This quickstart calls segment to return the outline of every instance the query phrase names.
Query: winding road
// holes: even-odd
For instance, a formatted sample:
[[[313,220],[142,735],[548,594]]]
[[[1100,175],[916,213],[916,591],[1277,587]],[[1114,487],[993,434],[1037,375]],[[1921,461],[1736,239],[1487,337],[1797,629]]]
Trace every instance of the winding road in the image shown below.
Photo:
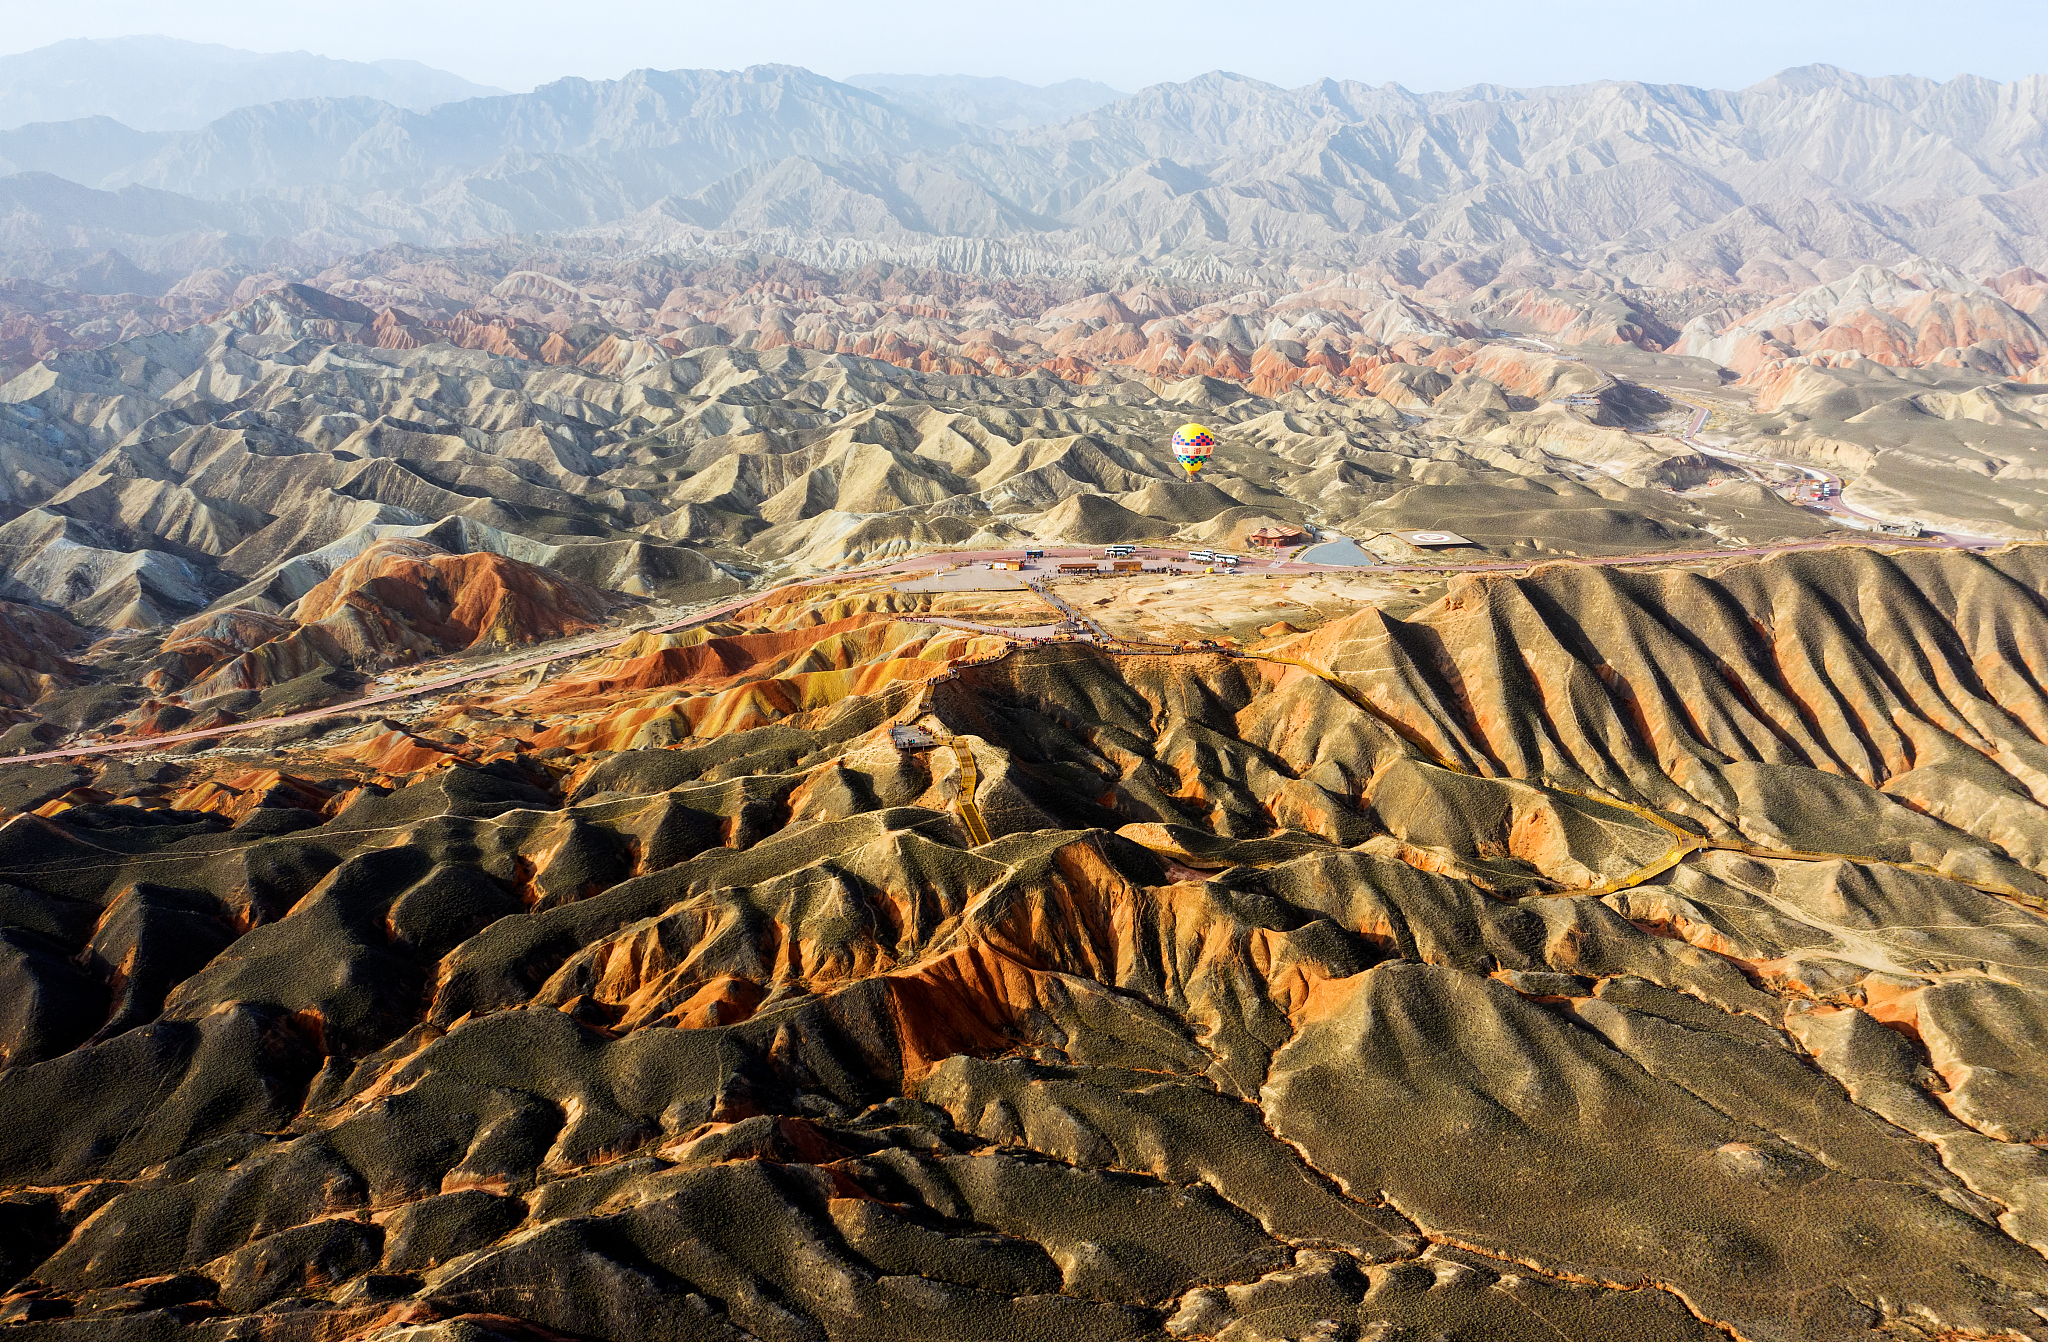
[[[638,635],[678,632],[710,622],[772,597],[777,587],[742,594],[667,623],[639,626],[594,638],[587,637],[547,650],[397,687],[320,708],[184,732],[62,748],[0,758],[0,765],[37,764],[166,748],[360,714],[379,705],[424,697],[525,670],[612,650]],[[1879,548],[1985,549],[2010,543],[1999,538],[1939,537],[1920,540],[1886,537],[1866,543],[1835,538],[1743,547],[1567,559],[1561,557],[1530,561],[1383,563],[1367,567],[1288,560],[1246,563],[1238,576],[1295,576],[1321,573],[1432,574],[1523,572],[1551,563],[1616,566],[1714,561],[1858,545]],[[792,580],[780,586],[912,573],[1021,557],[1021,549],[929,554]],[[1032,584],[1050,605],[1100,639],[1104,632],[1045,587],[1042,579]],[[1043,562],[1101,557],[1100,547],[1046,548]],[[1185,550],[1143,547],[1137,558],[1186,563]]]
[[[1898,525],[1897,521],[1861,510],[1847,501],[1848,480],[1816,466],[1703,443],[1697,437],[1711,416],[1712,408],[1671,396],[1676,403],[1692,406],[1696,412],[1689,425],[1673,436],[1691,450],[1739,465],[1754,463],[1773,467],[1805,477],[1829,487],[1820,503],[1799,505],[1877,528]],[[2007,539],[1950,531],[1929,531],[1926,536],[1935,542],[1972,548],[2009,543]],[[1886,536],[1887,543],[1908,543],[1911,538]]]
[[[1818,504],[1799,505],[1874,528],[1900,525],[1898,520],[1863,511],[1846,500],[1848,480],[1821,468],[1731,448],[1708,445],[1698,439],[1712,413],[1712,407],[1665,388],[1649,388],[1675,404],[1691,407],[1695,415],[1685,428],[1670,436],[1690,450],[1738,465],[1753,464],[1774,467],[1832,487]],[[1606,379],[1591,395],[1621,384],[1611,372],[1578,356],[1563,353],[1554,344],[1534,338],[1497,333],[1513,342],[1538,348],[1553,358],[1578,363]],[[1937,543],[1973,548],[2009,543],[2009,539],[1958,532],[1929,530],[1924,537]],[[1886,543],[1906,543],[1914,538],[1885,536]]]

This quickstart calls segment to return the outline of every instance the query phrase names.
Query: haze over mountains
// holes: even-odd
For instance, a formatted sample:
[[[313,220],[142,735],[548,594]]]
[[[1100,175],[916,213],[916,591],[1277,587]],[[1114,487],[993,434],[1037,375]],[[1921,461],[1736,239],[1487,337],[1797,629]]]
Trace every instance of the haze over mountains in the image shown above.
[[[106,39],[74,39],[0,58],[0,127],[105,116],[142,132],[190,130],[241,106],[292,99],[366,96],[411,108],[503,92],[410,60],[384,60],[368,63],[334,59],[305,52],[259,53],[159,36],[135,36]]]
[[[0,160],[31,174],[0,180],[7,266],[32,276],[40,254],[113,248],[158,274],[262,256],[312,263],[387,242],[437,246],[492,236],[567,232],[615,248],[744,241],[810,260],[849,243],[901,256],[973,255],[970,270],[1152,266],[1169,274],[1270,273],[1273,266],[1379,264],[1412,273],[1466,257],[1536,254],[1647,283],[1731,285],[1808,277],[1828,258],[1896,262],[1924,253],[1978,274],[2043,260],[2048,80],[1866,78],[1822,66],[1789,72],[1737,93],[1625,82],[1532,91],[1482,87],[1431,95],[1329,80],[1290,91],[1224,72],[1155,87],[1054,124],[1011,132],[930,119],[930,90],[898,102],[788,66],[738,71],[639,71],[617,81],[561,80],[526,94],[470,99],[416,112],[370,98],[310,98],[241,108],[198,129],[157,141],[101,121],[0,132]]]
[[[873,91],[900,105],[934,119],[1015,131],[1066,120],[1128,95],[1090,80],[1073,79],[1047,86],[1032,86],[1013,79],[956,75],[865,74],[850,76],[843,82]]]

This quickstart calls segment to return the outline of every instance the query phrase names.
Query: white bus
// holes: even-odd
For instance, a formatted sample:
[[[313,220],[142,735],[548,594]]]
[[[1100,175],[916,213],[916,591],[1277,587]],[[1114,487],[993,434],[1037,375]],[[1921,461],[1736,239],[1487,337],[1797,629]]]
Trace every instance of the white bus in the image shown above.
[[[1133,545],[1118,544],[1106,547],[1105,555],[1112,558],[1136,555],[1137,547]]]

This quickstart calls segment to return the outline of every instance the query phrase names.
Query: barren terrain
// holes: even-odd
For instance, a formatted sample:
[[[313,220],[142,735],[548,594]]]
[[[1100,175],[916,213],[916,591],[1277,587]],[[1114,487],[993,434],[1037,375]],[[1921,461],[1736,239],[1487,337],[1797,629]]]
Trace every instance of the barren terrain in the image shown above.
[[[1280,1337],[1421,1335],[1817,1338],[2043,1334],[2038,1082],[2028,1056],[2048,907],[2048,700],[2028,673],[2048,639],[2048,562],[2036,546],[1983,556],[1833,551],[1629,575],[1557,565],[1415,593],[1325,577],[1096,580],[1057,589],[1130,634],[1208,634],[1196,589],[1233,625],[1286,608],[1302,626],[1219,652],[1130,652],[953,629],[930,619],[1028,616],[1023,593],[901,594],[889,576],[787,588],[704,624],[367,714],[186,748],[8,768],[1,840],[9,961],[0,1167],[23,1336],[154,1336],[161,1327],[334,1336],[468,1318],[472,1335]],[[937,746],[898,746],[891,726],[920,727]],[[459,606],[480,577],[445,576]]]
[[[0,129],[0,405],[0,1336],[38,1342],[264,1338],[279,1342],[839,1342],[899,1338],[1866,1342],[2048,1338],[2048,280],[2039,213],[2043,81],[1866,79],[1817,66],[1736,93],[1626,84],[1422,95],[1332,82],[1286,91],[1223,74],[1142,91],[877,75],[852,85],[780,68],[642,73],[408,110],[358,97],[245,105],[195,131],[85,122]],[[1193,478],[1170,448],[1190,420],[1219,444]]]

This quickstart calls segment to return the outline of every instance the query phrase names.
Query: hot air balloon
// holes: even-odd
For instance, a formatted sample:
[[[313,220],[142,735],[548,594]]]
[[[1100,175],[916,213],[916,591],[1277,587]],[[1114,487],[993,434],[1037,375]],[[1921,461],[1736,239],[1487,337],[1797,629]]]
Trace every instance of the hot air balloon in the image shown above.
[[[1211,430],[1197,423],[1183,424],[1174,434],[1172,443],[1176,458],[1192,480],[1206,464],[1217,442]]]

